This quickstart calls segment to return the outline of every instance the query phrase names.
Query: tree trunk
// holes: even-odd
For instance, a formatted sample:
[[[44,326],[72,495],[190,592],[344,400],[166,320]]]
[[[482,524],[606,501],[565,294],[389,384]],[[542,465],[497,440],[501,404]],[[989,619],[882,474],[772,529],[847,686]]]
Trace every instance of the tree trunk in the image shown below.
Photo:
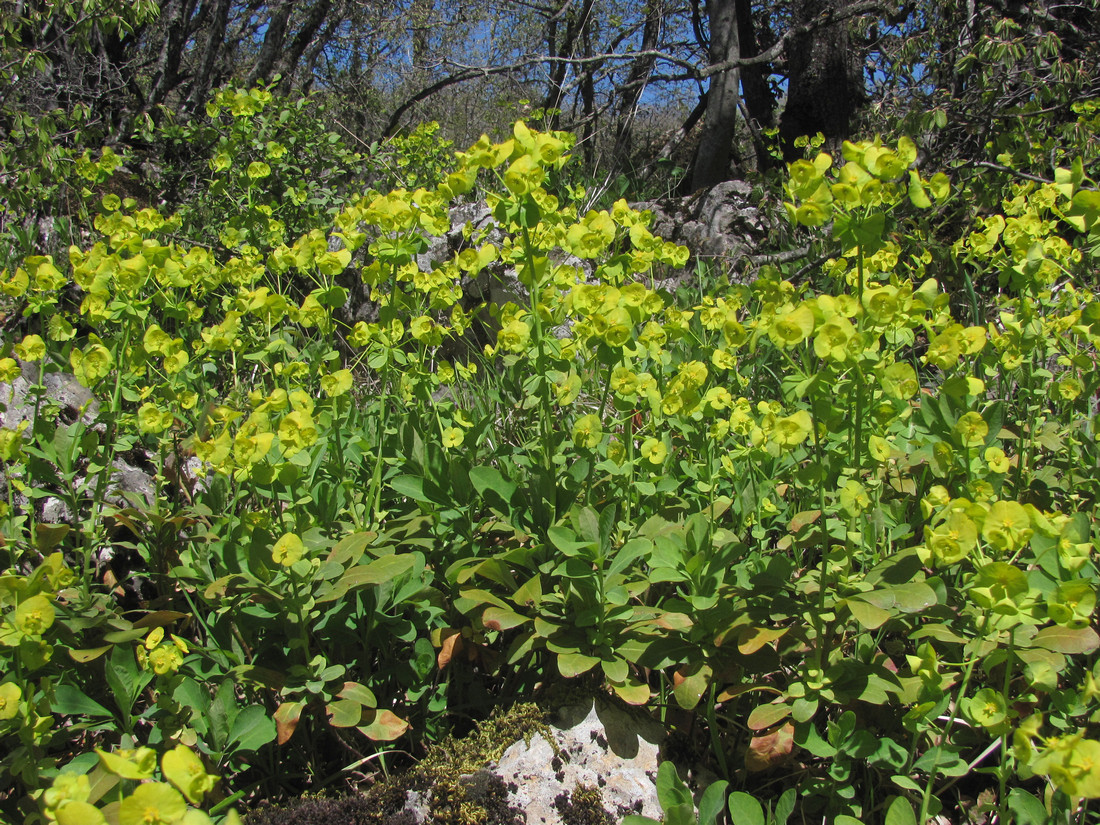
[[[430,30],[432,14],[434,5],[433,0],[412,0],[409,10],[409,26],[412,43],[412,61],[415,68],[425,68],[430,58]]]
[[[205,44],[196,68],[194,76],[185,104],[186,109],[193,111],[203,104],[213,85],[213,78],[217,57],[222,48],[228,25],[230,0],[212,0],[207,6],[212,5]]]
[[[595,105],[595,86],[593,77],[598,65],[590,63],[583,66],[580,88],[583,116],[582,139],[585,163],[590,168],[594,165],[595,153],[595,134],[597,127]],[[592,57],[591,29],[586,25],[582,28],[583,52],[585,57]]]
[[[594,0],[585,0],[579,12],[567,11],[571,0],[565,0],[564,4],[549,22],[547,32],[548,54],[561,58],[571,58],[576,55],[581,36],[588,24]],[[570,65],[563,60],[552,63],[551,67],[549,88],[542,107],[548,111],[560,109],[563,101],[565,80]],[[558,22],[564,11],[566,15],[566,27],[560,43],[556,43]],[[558,128],[560,118],[556,115],[548,115],[547,120],[551,128]]]
[[[730,178],[730,162],[738,112],[740,72],[735,67],[712,75],[707,95],[706,109],[700,143],[695,158],[692,180],[692,191],[711,187]],[[739,58],[740,52],[736,7],[736,0],[708,0],[706,9],[709,26],[710,48],[709,58],[712,65]]]
[[[789,162],[802,156],[802,151],[794,145],[797,137],[822,133],[831,147],[838,147],[850,134],[852,118],[864,99],[862,88],[862,64],[858,52],[852,47],[848,20],[818,26],[812,32],[794,37],[788,45],[788,99],[780,120],[779,132],[784,158]],[[841,10],[847,0],[796,0],[794,25],[807,24],[823,15],[827,16]]]
[[[289,24],[289,20],[295,4],[292,0],[282,0],[271,11],[260,52],[254,65],[246,81],[246,86],[250,87],[262,80],[268,79],[279,55],[282,52]]]
[[[289,91],[295,71],[305,51],[316,36],[318,31],[332,8],[334,0],[318,0],[310,10],[297,33],[288,47],[283,50],[274,67],[274,74],[283,76],[279,86],[284,92]]]
[[[766,63],[757,63],[741,68],[741,87],[748,115],[755,123],[752,133],[758,171],[766,171],[776,164],[766,145],[758,137],[759,130],[774,127],[776,102],[767,79],[771,67]],[[750,0],[737,0],[736,10],[741,56],[746,58],[756,56],[760,51]]]

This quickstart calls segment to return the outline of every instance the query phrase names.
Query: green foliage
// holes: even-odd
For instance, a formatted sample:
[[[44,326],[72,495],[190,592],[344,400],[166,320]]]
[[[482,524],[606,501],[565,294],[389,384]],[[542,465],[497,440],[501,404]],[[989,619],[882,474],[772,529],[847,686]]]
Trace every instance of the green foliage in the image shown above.
[[[158,5],[150,0],[128,2],[97,0],[93,2],[19,3],[0,18],[0,270],[34,252],[58,253],[77,240],[77,231],[88,222],[89,187],[96,187],[119,166],[119,157],[109,148],[102,148],[108,128],[85,97],[77,94],[77,102],[67,105],[62,102],[71,90],[59,86],[58,72],[47,79],[48,93],[42,94],[37,82],[56,57],[50,50],[63,40],[73,56],[94,51],[105,37],[124,36],[156,16]]]
[[[623,202],[581,214],[581,193],[563,182],[573,138],[517,125],[506,142],[481,141],[438,168],[429,130],[394,149],[412,154],[418,188],[367,192],[332,212],[337,190],[294,204],[295,157],[261,154],[299,126],[262,92],[222,91],[208,113],[220,188],[192,212],[167,216],[108,195],[93,223],[98,236],[65,260],[32,255],[0,282],[34,330],[5,351],[47,374],[69,368],[102,401],[96,422],[65,423],[47,409],[0,439],[9,496],[0,523],[9,560],[3,591],[1,769],[29,811],[59,774],[92,769],[61,733],[76,726],[103,750],[149,748],[149,771],[182,743],[223,779],[224,803],[296,790],[296,775],[339,776],[331,745],[352,742],[366,760],[400,738],[438,732],[476,674],[513,687],[584,675],[635,705],[675,703],[706,730],[721,781],[702,794],[699,811],[669,762],[658,780],[667,822],[714,822],[724,808],[740,821],[785,822],[793,812],[837,822],[923,822],[940,813],[961,776],[982,776],[999,817],[1066,819],[1098,791],[1094,533],[1097,492],[1098,301],[1074,282],[1096,262],[1095,182],[1071,162],[1049,185],[1020,185],[970,232],[939,246],[928,220],[958,197],[945,175],[921,176],[912,141],[846,143],[841,162],[824,153],[790,166],[788,214],[837,252],[808,283],[794,283],[773,267],[750,286],[724,285],[684,306],[653,285],[687,253],[650,234],[647,217]],[[158,588],[155,600],[126,613],[97,578],[94,554],[120,525]],[[116,456],[140,449],[155,460],[158,483],[154,502],[107,507],[105,481]],[[960,272],[994,272],[1002,291],[968,318],[958,313],[931,268],[949,258]],[[377,309],[375,321],[342,322],[349,274],[361,279]],[[492,227],[452,227],[450,206],[473,194],[487,201]],[[453,228],[466,242],[453,257],[423,270],[416,256]],[[478,306],[477,279],[516,274],[510,297]],[[43,524],[32,502],[50,495],[66,500],[73,523]],[[764,770],[778,776],[771,796],[755,799],[744,792]],[[0,375],[14,381],[21,365],[6,357]],[[218,250],[178,239],[194,231]]]

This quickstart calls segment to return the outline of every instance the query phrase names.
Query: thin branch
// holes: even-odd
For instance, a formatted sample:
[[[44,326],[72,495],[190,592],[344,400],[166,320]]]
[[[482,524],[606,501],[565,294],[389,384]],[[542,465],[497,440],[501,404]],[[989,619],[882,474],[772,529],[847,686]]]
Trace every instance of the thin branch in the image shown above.
[[[987,161],[976,160],[972,160],[965,165],[985,168],[1006,173],[1021,179],[1044,184],[1054,184],[1056,181],[1019,170],[1000,164]],[[1077,191],[1099,191],[1094,188],[1090,187],[1079,187]]]
[[[623,61],[633,61],[640,57],[652,57],[669,61],[690,69],[690,63],[667,53],[658,51],[651,51],[626,54],[607,53],[584,57],[567,57],[533,56],[508,64],[496,66],[467,66],[451,61],[444,63],[459,69],[456,73],[431,84],[409,98],[397,108],[389,120],[383,133],[384,137],[391,136],[396,130],[403,115],[416,104],[446,88],[469,80],[503,74],[508,74],[545,63],[563,63],[575,65],[584,65],[614,60]]]
[[[713,75],[732,69],[772,62],[779,58],[792,38],[815,31],[820,28],[873,12],[885,12],[891,8],[890,0],[857,0],[837,10],[829,10],[808,23],[790,28],[768,49],[756,55],[732,59],[700,68],[695,63],[666,51],[656,50],[637,51],[629,54],[610,52],[582,57],[572,57],[545,55],[533,55],[508,64],[493,66],[470,66],[451,61],[444,62],[458,70],[455,74],[432,83],[409,98],[397,108],[387,123],[383,136],[391,136],[396,130],[403,115],[418,103],[448,87],[474,79],[515,72],[542,64],[582,66],[597,63],[616,61],[632,62],[644,57],[662,61],[684,69],[683,79],[703,80]],[[652,83],[659,76],[651,76]]]

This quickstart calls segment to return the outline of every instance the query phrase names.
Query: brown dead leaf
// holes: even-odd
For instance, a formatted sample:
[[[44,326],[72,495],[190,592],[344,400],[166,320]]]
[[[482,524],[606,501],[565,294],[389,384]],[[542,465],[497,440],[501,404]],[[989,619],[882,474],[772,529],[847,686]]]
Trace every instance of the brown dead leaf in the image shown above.
[[[456,629],[445,629],[442,636],[439,653],[437,655],[437,662],[438,666],[441,670],[447,666],[456,654],[461,653],[463,646],[463,638],[461,632]]]
[[[301,713],[304,707],[304,703],[297,701],[281,703],[274,715],[277,729],[277,743],[281,745],[288,741],[293,734],[300,719]]]

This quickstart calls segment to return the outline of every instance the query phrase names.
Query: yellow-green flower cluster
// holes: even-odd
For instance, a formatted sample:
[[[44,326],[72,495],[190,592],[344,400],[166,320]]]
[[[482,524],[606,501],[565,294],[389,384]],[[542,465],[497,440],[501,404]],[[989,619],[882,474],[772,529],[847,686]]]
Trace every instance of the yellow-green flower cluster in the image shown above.
[[[1065,514],[1041,512],[1033,504],[1023,504],[1007,499],[974,501],[961,497],[952,497],[945,487],[936,484],[922,501],[922,510],[928,522],[924,544],[917,549],[924,562],[940,567],[947,567],[968,559],[977,566],[991,559],[1014,559],[1036,535],[1056,540],[1061,563],[1069,570],[1079,570],[1091,555],[1092,546],[1087,537],[1079,536],[1076,522]],[[988,453],[994,458],[1003,457],[1003,452],[998,449]]]

